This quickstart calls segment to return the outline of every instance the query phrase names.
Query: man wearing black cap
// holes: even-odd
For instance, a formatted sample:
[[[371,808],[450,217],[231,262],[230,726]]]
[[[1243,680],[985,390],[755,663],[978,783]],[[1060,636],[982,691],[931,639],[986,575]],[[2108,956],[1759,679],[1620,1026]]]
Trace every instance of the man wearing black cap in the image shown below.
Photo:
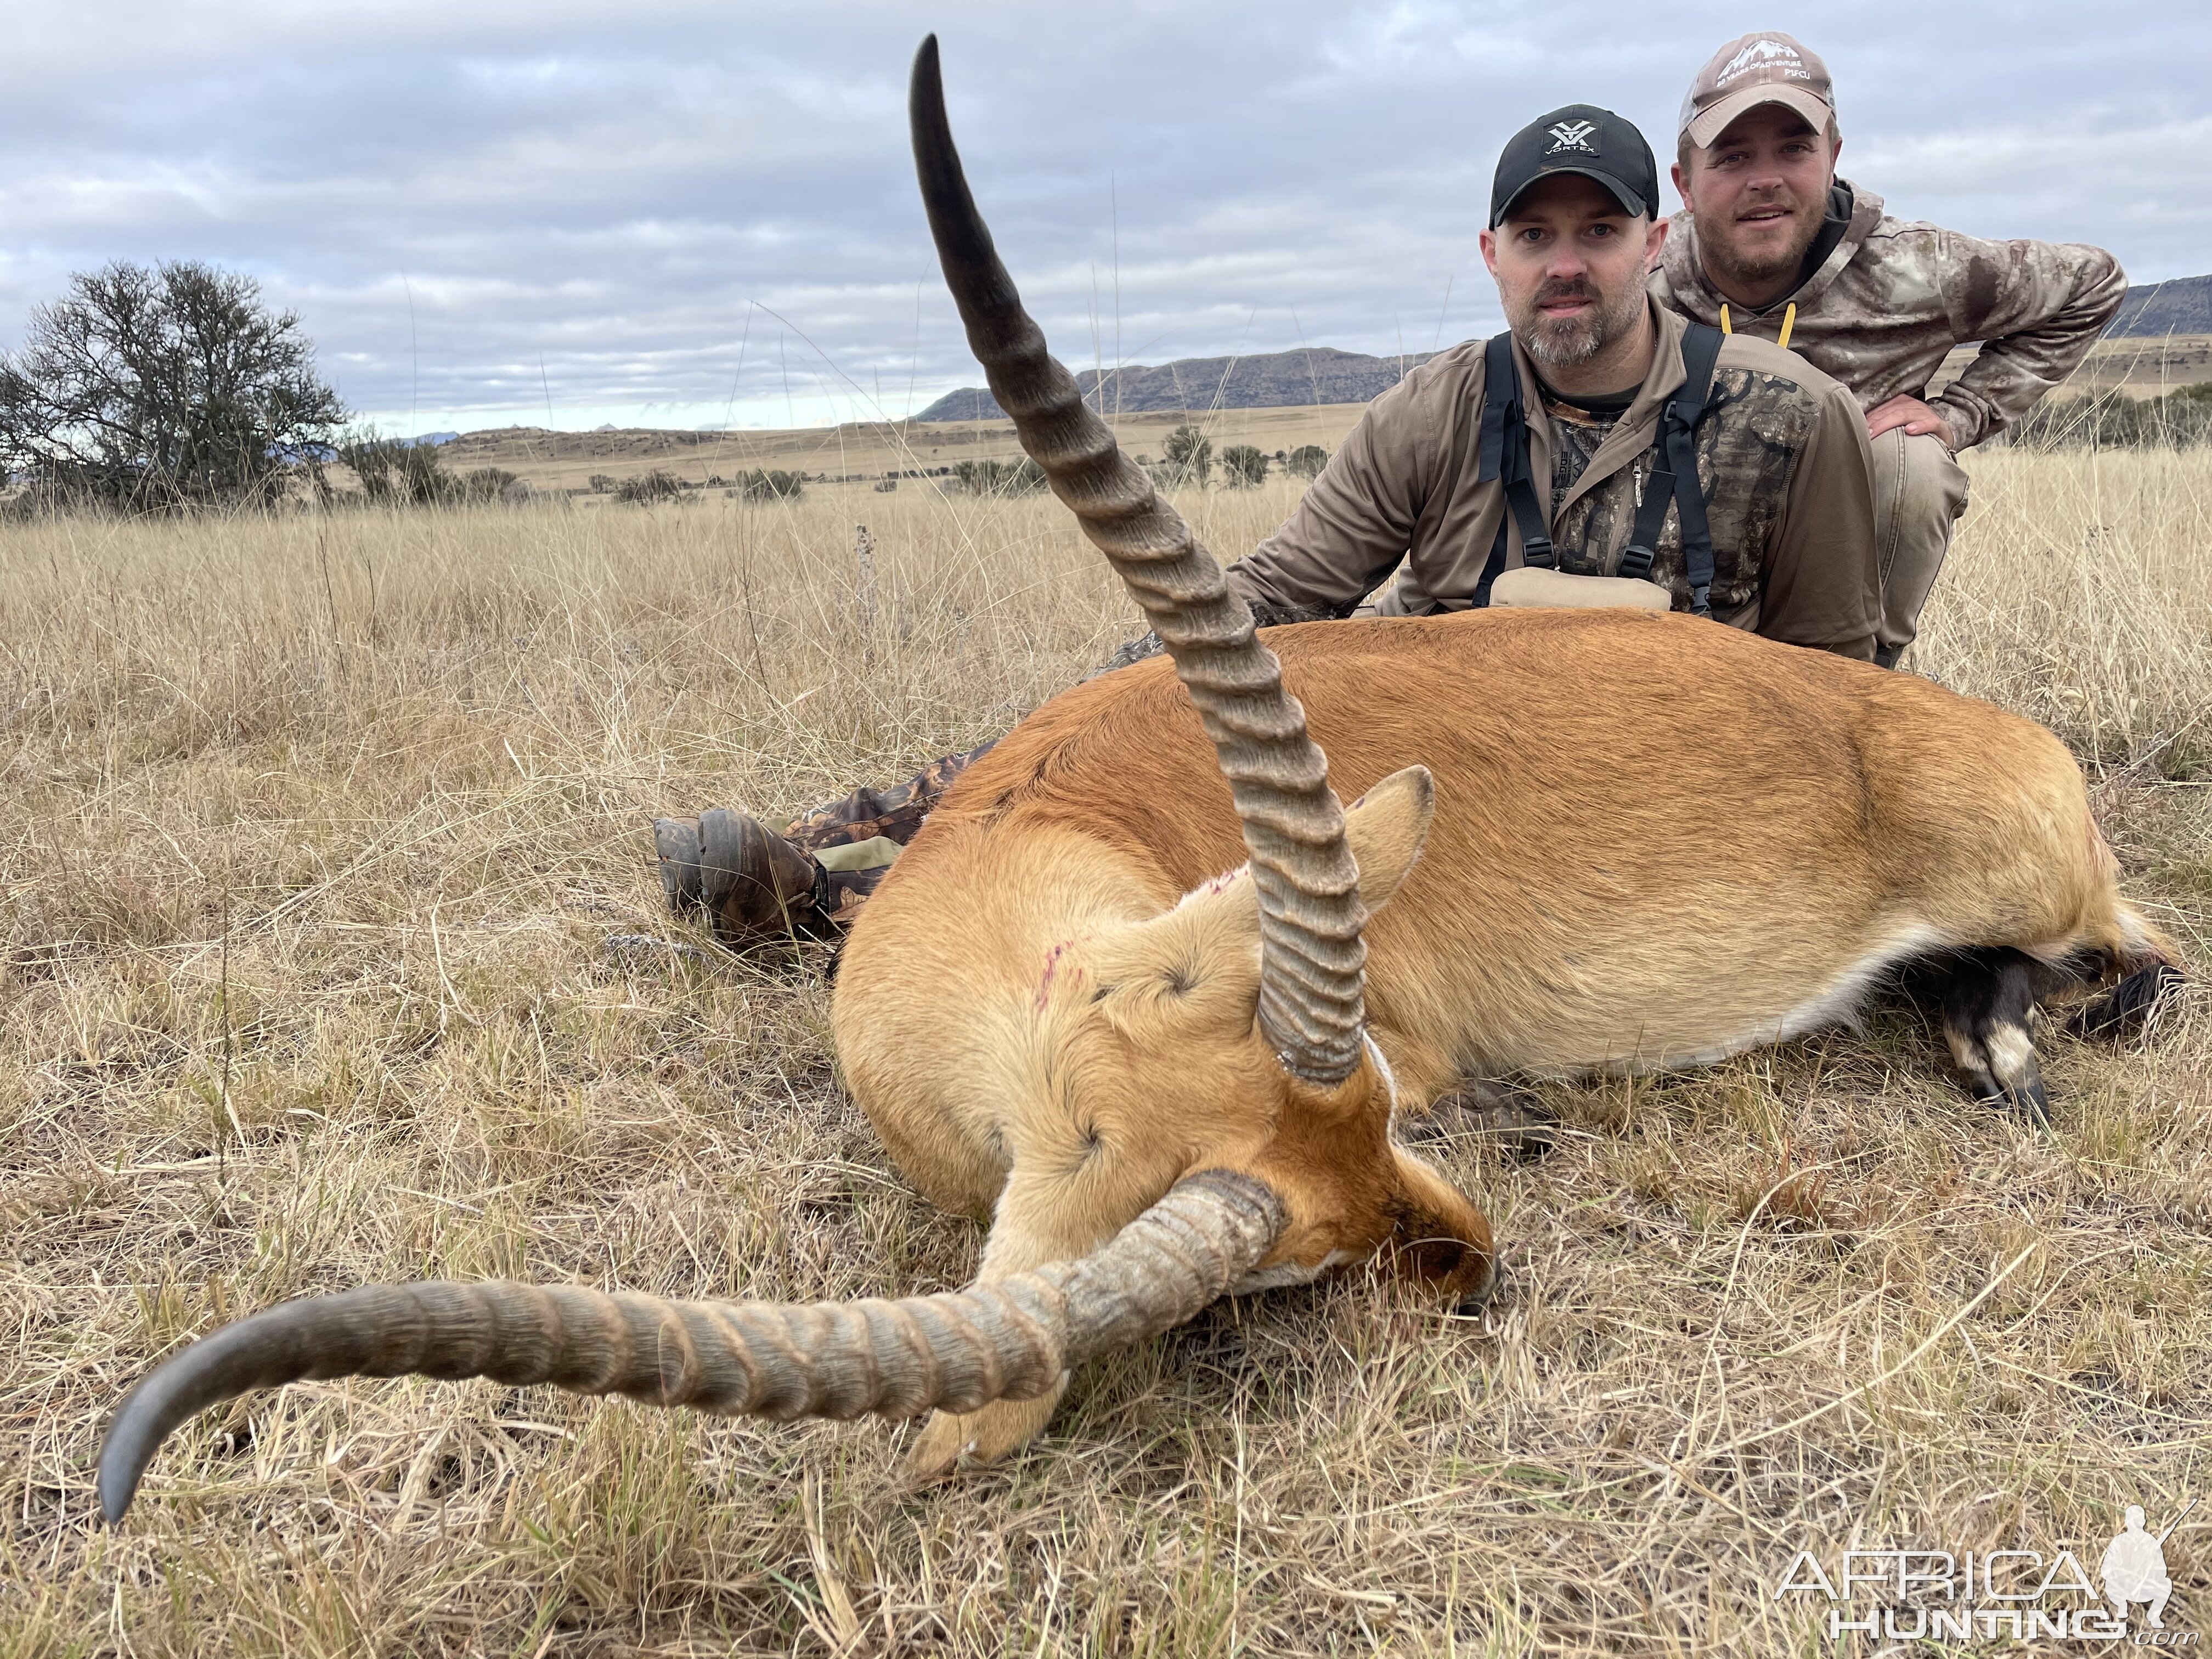
[[[1685,491],[1688,466],[1674,465],[1662,416],[1688,380],[1684,319],[1650,302],[1644,284],[1666,238],[1652,152],[1632,124],[1603,109],[1576,105],[1540,118],[1510,139],[1498,163],[1481,251],[1498,284],[1511,340],[1468,343],[1431,360],[1375,402],[1284,526],[1229,575],[1263,619],[1346,614],[1404,560],[1376,608],[1383,615],[1420,615],[1483,603],[1633,603],[1692,611],[1786,641],[1870,659],[1879,613],[1868,439],[1857,404],[1827,375],[1765,340],[1720,338],[1703,399],[1692,396],[1686,438],[1701,488]],[[1510,362],[1514,384],[1496,386],[1506,420],[1492,403],[1489,364]],[[1516,439],[1534,489],[1514,487]]]
[[[1495,341],[1468,343],[1431,360],[1371,404],[1285,525],[1227,575],[1262,625],[1349,615],[1393,574],[1375,608],[1385,615],[1421,615],[1487,605],[1626,605],[1691,611],[1790,643],[1871,659],[1880,612],[1867,427],[1852,396],[1817,368],[1768,341],[1697,328],[1648,299],[1644,280],[1666,238],[1652,153],[1632,125],[1607,111],[1578,105],[1548,114],[1513,137],[1500,160],[1481,245],[1512,327]],[[726,938],[841,931],[968,757],[953,757],[890,793],[864,791],[797,821],[781,836],[732,811],[660,821],[657,836],[672,903],[705,908]]]

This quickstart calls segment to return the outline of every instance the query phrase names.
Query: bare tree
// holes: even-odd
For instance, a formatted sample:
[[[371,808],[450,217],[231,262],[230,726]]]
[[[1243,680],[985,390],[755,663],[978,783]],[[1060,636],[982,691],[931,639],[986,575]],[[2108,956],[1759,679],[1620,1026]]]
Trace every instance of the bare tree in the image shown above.
[[[0,357],[0,464],[52,496],[149,512],[271,499],[293,465],[322,459],[345,412],[339,394],[316,374],[313,348],[295,313],[270,311],[252,277],[186,260],[150,267],[123,262],[72,276],[67,296],[33,310],[20,350]]]

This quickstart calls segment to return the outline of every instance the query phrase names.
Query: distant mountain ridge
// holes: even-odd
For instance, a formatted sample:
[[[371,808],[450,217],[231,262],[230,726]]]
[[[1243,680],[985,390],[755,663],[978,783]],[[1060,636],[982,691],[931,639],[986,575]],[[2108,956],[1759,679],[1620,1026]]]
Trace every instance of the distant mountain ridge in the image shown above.
[[[1101,408],[1097,392],[1103,377],[1104,412],[1204,411],[1218,408],[1273,408],[1370,402],[1433,355],[1426,352],[1381,357],[1318,347],[1248,356],[1184,359],[1157,366],[1128,365],[1118,371],[1085,369],[1075,377],[1088,402]],[[2130,287],[2106,338],[2212,333],[2212,274]],[[945,394],[912,418],[922,422],[1003,419],[1003,412],[987,389],[971,386]]]
[[[1436,354],[1425,352],[1382,357],[1320,347],[1246,356],[1184,359],[1158,366],[1128,365],[1116,370],[1083,369],[1075,378],[1087,401],[1107,414],[1176,411],[1202,413],[1216,408],[1277,408],[1313,404],[1368,403],[1396,383],[1408,372]],[[945,394],[912,418],[922,422],[1003,419],[1003,412],[988,390],[969,386]]]
[[[2118,312],[2106,331],[2106,337],[2141,337],[2179,334],[2212,333],[2212,274],[2130,287]]]

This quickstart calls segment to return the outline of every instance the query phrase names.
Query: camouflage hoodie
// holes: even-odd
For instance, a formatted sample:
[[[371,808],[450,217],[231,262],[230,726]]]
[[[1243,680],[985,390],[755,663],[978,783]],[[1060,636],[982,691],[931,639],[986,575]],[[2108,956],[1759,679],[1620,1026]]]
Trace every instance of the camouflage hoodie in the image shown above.
[[[1797,307],[1790,347],[1848,388],[1869,410],[1899,392],[1922,397],[1946,355],[1960,343],[1985,343],[1959,379],[1929,401],[1963,449],[2002,432],[2076,368],[2124,298],[2126,278],[2112,254],[2088,245],[1975,239],[1929,224],[1887,217],[1878,195],[1845,185],[1852,202],[1848,225],[1828,256],[1795,292],[1756,313],[1730,303],[1735,328],[1773,339],[1789,303]],[[1723,297],[1707,281],[1698,258],[1693,222],[1686,210],[1673,216],[1661,267],[1650,278],[1651,293],[1662,304],[1694,319],[1717,325]]]

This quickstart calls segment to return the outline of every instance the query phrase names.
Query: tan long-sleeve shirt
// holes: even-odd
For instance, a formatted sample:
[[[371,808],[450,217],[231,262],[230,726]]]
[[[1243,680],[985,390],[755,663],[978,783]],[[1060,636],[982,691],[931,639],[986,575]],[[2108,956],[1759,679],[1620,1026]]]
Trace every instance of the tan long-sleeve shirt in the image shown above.
[[[1695,444],[1717,562],[1711,601],[1717,619],[1780,640],[1870,659],[1881,605],[1873,525],[1870,454],[1861,408],[1847,390],[1802,360],[1766,342],[1738,335],[1723,343]],[[1468,607],[1501,523],[1508,527],[1508,568],[1523,562],[1500,484],[1477,482],[1485,374],[1483,343],[1477,340],[1431,359],[1372,404],[1284,526],[1230,571],[1230,580],[1264,620],[1347,614],[1401,565],[1376,607],[1385,615],[1419,615]],[[1681,319],[1655,306],[1658,349],[1637,397],[1547,520],[1560,569],[1580,574],[1614,574],[1632,531],[1665,401],[1684,381]],[[1552,439],[1532,364],[1516,344],[1539,507],[1549,507]],[[1650,577],[1689,608],[1677,513],[1669,507]]]

